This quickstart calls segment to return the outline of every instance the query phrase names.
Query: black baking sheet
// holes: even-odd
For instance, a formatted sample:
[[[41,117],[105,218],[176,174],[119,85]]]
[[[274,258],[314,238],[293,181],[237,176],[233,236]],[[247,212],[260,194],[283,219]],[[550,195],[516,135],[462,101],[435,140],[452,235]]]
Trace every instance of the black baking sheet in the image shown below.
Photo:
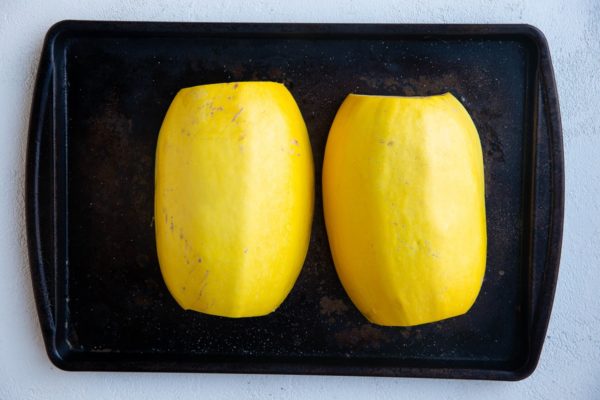
[[[53,26],[46,37],[32,106],[27,168],[27,221],[33,284],[43,333],[50,359],[60,368],[74,370],[196,371],[405,376],[515,380],[528,376],[537,364],[550,314],[559,263],[563,215],[563,168],[562,137],[555,85],[546,40],[536,28],[523,25],[418,25],[141,23],[68,21]],[[419,96],[436,94],[451,91],[469,111],[479,132],[484,155],[488,240],[486,276],[477,302],[466,315],[431,324],[407,328],[380,327],[369,323],[350,302],[336,275],[327,242],[322,210],[321,170],[328,129],[341,102],[348,93]],[[276,312],[261,318],[227,319],[181,310],[169,294],[161,277],[155,249],[153,218],[154,160],[157,135],[166,110],[179,88],[209,83],[266,79],[284,83],[296,98],[308,128],[315,160],[316,200],[311,242],[304,267],[290,295]]]

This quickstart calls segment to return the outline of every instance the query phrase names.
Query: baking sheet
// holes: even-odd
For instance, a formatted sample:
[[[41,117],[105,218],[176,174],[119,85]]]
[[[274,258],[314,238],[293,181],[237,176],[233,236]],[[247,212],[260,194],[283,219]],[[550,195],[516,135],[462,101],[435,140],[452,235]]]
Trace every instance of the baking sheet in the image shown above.
[[[27,214],[33,285],[48,354],[57,367],[70,370],[128,370],[335,374],[495,379],[515,380],[527,377],[536,367],[550,314],[560,256],[564,190],[561,128],[552,68],[545,39],[535,28],[521,25],[202,24],[65,21],[53,26],[46,37],[32,108],[28,159]],[[467,315],[411,328],[392,328],[373,325],[360,315],[342,288],[333,267],[323,220],[320,176],[327,133],[337,109],[347,93],[420,96],[451,91],[468,109],[480,134],[484,157],[488,235],[487,267],[481,294]],[[153,219],[154,161],[156,141],[162,119],[175,93],[183,87],[210,83],[247,80],[270,80],[284,83],[291,90],[306,120],[315,161],[316,183],[315,213],[308,256],[296,285],[281,307],[268,317],[243,319],[227,319],[181,310],[169,294],[161,278],[155,249]]]

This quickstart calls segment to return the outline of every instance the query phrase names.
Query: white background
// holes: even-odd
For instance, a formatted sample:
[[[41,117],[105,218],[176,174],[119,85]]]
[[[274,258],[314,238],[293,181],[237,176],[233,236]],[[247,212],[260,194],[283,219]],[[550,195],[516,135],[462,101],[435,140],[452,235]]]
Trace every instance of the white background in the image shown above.
[[[600,117],[600,1],[484,1],[472,0],[400,1],[384,0],[346,1],[308,0],[238,0],[198,1],[118,0],[96,1],[0,0],[0,400],[25,399],[117,399],[218,398],[349,399],[354,398],[463,399],[600,399],[600,275],[598,262],[600,254]],[[563,121],[566,169],[566,207],[563,255],[554,309],[539,367],[529,379],[517,383],[499,382],[347,377],[239,375],[213,374],[71,373],[56,369],[46,357],[33,300],[27,255],[23,205],[25,148],[32,88],[44,34],[53,23],[65,19],[262,22],[501,23],[528,23],[539,27],[548,39],[554,63]]]

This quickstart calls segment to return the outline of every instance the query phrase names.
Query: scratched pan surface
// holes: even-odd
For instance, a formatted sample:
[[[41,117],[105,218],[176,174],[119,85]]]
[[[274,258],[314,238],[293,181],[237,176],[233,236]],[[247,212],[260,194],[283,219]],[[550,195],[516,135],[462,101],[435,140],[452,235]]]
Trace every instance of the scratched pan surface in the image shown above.
[[[560,120],[551,64],[545,39],[534,27],[514,25],[370,25],[182,24],[91,22],[70,22],[54,25],[46,38],[33,102],[28,155],[27,210],[32,276],[41,324],[49,357],[57,366],[70,370],[133,370],[335,374],[500,379],[522,379],[534,370],[542,347],[553,298],[560,251],[563,211],[563,168]],[[348,93],[420,96],[451,91],[468,109],[480,133],[484,156],[489,247],[486,273],[481,292],[471,311],[463,316],[412,328],[378,327],[365,320],[347,297],[335,273],[327,241],[321,204],[321,169],[328,129],[340,104]],[[161,278],[155,248],[153,220],[154,160],[156,139],[165,111],[179,88],[201,84],[246,80],[271,80],[284,83],[294,95],[305,118],[314,154],[316,175],[316,204],[310,248],[302,272],[290,295],[276,312],[263,318],[227,319],[181,310],[169,294]]]

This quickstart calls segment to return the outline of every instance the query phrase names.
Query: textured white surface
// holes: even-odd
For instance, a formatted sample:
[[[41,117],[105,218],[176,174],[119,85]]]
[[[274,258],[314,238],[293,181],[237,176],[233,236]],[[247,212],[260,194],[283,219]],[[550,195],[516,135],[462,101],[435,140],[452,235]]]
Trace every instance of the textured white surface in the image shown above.
[[[468,399],[600,399],[600,307],[598,262],[600,257],[600,179],[597,150],[600,146],[600,3],[589,1],[504,1],[450,0],[418,1],[368,0],[364,1],[278,0],[243,1],[237,0],[201,1],[118,0],[96,1],[2,0],[0,7],[0,222],[0,399],[110,399],[221,398],[348,399],[353,398]],[[33,302],[27,256],[23,206],[24,162],[26,135],[34,77],[45,32],[53,23],[65,19],[146,20],[182,21],[333,22],[530,23],[540,28],[548,38],[553,58],[560,98],[564,132],[566,171],[566,208],[563,256],[554,310],[538,370],[528,379],[517,383],[375,378],[237,375],[113,373],[69,373],[56,369],[46,357]]]

